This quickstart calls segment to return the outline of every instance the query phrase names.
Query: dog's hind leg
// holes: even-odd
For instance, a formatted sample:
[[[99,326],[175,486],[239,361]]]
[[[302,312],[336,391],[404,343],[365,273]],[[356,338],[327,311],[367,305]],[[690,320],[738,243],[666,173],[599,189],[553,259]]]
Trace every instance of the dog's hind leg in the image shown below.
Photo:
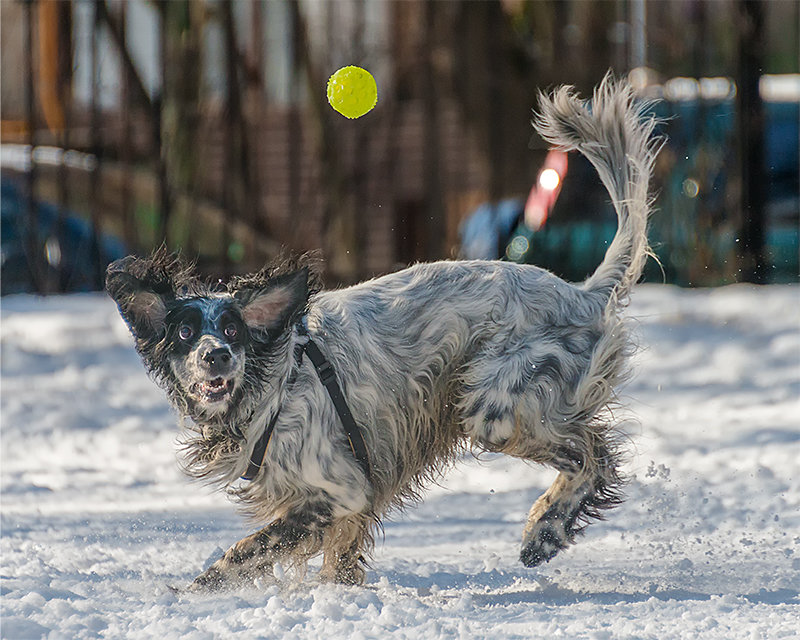
[[[212,591],[229,587],[234,587],[257,578],[271,575],[274,563],[282,558],[289,558],[296,564],[301,564],[320,550],[322,545],[322,528],[306,520],[287,517],[275,521],[266,527],[234,544],[225,554],[195,579],[189,587],[188,591]]]
[[[534,504],[530,511],[523,534],[520,558],[524,565],[532,567],[550,560],[561,550],[572,544],[591,518],[601,518],[601,510],[613,507],[622,501],[619,489],[623,482],[617,470],[618,460],[613,447],[597,438],[590,447],[578,449],[560,449],[551,462],[560,472],[553,484]],[[583,452],[591,452],[590,456]]]
[[[354,515],[336,521],[325,530],[323,541],[324,561],[319,575],[322,580],[352,585],[359,585],[364,583],[366,576],[364,557],[372,543],[372,538],[369,531],[371,524],[370,520],[364,516]]]

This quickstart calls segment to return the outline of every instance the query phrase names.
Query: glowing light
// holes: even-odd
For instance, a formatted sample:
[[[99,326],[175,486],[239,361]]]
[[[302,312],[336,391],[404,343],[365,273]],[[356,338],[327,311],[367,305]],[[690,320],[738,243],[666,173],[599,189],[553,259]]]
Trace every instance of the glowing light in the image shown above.
[[[53,267],[57,267],[60,265],[62,256],[60,244],[57,238],[52,236],[47,239],[45,246],[45,256],[48,263]]]
[[[551,168],[547,168],[542,171],[539,176],[539,185],[544,189],[550,191],[554,191],[559,185],[561,179],[557,171]]]
[[[699,185],[697,181],[691,178],[688,178],[683,181],[682,186],[683,191],[686,196],[690,198],[696,198],[699,194]]]
[[[508,259],[515,262],[521,260],[529,249],[529,242],[524,236],[515,236],[512,240],[507,248],[506,253]]]

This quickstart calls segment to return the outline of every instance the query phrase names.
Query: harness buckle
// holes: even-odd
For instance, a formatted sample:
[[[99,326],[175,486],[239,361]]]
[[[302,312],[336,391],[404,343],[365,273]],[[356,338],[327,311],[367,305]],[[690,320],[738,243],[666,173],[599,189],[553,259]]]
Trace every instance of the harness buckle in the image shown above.
[[[335,381],[335,371],[330,363],[326,358],[317,368],[317,372],[320,379],[323,385],[327,387],[331,382]]]

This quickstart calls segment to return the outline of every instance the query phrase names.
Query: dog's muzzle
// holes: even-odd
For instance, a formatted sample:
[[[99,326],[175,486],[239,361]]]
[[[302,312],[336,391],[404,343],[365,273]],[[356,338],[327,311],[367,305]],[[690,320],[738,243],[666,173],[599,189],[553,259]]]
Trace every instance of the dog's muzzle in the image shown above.
[[[214,403],[226,401],[233,392],[235,385],[236,369],[233,355],[227,346],[212,345],[204,345],[196,356],[196,371],[198,380],[190,386],[189,392],[205,403]]]

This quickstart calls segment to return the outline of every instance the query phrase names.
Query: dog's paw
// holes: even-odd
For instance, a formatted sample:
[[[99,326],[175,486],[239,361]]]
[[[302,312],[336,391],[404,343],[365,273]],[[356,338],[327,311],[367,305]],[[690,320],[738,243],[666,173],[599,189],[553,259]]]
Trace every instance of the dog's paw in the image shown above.
[[[193,581],[193,582],[185,586],[165,585],[169,596],[175,598],[180,598],[194,594],[210,593],[214,591],[214,589],[210,589]]]
[[[185,591],[191,593],[207,593],[216,592],[241,586],[247,581],[244,576],[236,574],[233,572],[223,572],[213,565],[195,578],[191,584],[186,587]]]
[[[277,582],[277,578],[273,574],[272,565],[251,567],[226,567],[222,561],[218,561],[195,578],[181,593],[212,593],[221,591],[232,590],[250,587],[262,588],[266,585]]]
[[[541,521],[525,536],[520,554],[520,560],[528,568],[534,567],[550,560],[560,551],[567,547],[571,541],[564,535],[559,535],[560,529],[547,521]]]
[[[360,586],[364,584],[366,580],[366,572],[364,568],[358,564],[337,567],[334,571],[330,571],[323,569],[318,576],[321,582],[340,584],[350,586]]]

